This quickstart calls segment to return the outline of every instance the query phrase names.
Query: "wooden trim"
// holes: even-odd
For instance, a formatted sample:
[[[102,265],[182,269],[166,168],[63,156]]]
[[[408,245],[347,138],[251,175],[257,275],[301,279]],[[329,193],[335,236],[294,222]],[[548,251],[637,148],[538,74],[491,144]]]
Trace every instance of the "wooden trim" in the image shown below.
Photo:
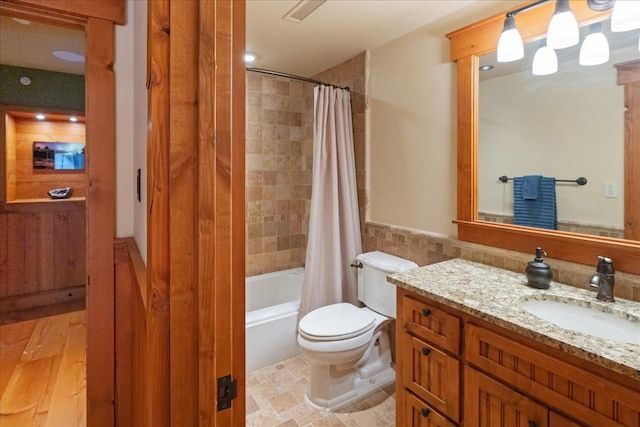
[[[131,272],[128,239],[117,239],[114,243],[115,285],[115,324],[120,326],[115,335],[115,400],[116,426],[129,426],[133,417],[133,409],[132,376],[133,368],[132,363],[133,337],[132,299],[134,286],[133,282],[134,278]]]
[[[617,74],[617,85],[626,85],[630,83],[636,83],[640,82],[640,58],[635,60],[629,61],[622,63],[614,64]]]
[[[199,385],[198,352],[199,335],[198,302],[198,287],[193,285],[198,282],[198,246],[197,233],[198,211],[198,148],[198,50],[193,46],[198,46],[199,2],[170,2],[171,32],[169,73],[170,77],[170,145],[168,149],[170,184],[169,216],[171,230],[181,230],[170,234],[170,260],[171,282],[169,293],[170,323],[170,342],[171,426],[198,426],[199,411],[198,390]],[[209,382],[210,388],[215,386]]]
[[[480,56],[495,51],[499,37],[502,31],[506,12],[534,2],[530,1],[519,4],[515,4],[504,12],[490,17],[445,35],[451,42],[450,57],[452,62],[468,56]],[[519,31],[525,43],[539,39],[545,36],[552,15],[555,7],[555,2],[550,2],[516,15],[516,23]],[[570,0],[570,4],[579,25],[585,25],[606,19],[610,16],[611,10],[596,12],[590,9],[585,0]]]
[[[458,108],[458,164],[457,171],[458,181],[457,204],[458,219],[462,220],[471,221],[477,217],[477,171],[478,111],[475,107],[478,103],[478,87],[477,83],[479,74],[478,67],[479,61],[476,55],[460,59],[458,66],[457,88]],[[468,146],[471,140],[471,147]]]
[[[117,24],[124,25],[126,14],[126,5],[124,0],[57,0],[53,2],[50,0],[3,0],[2,3],[8,3],[8,8],[13,3],[25,9],[36,11],[42,14],[47,15],[51,13],[69,15],[80,19],[91,18],[95,18],[107,20]]]
[[[113,22],[89,17],[86,27],[86,138],[88,142],[86,151],[87,165],[86,175],[87,183],[87,325],[88,329],[87,350],[87,424],[93,426],[114,426],[115,377],[114,308],[114,259],[113,244],[115,232],[115,82],[113,70],[115,38]]]
[[[597,255],[604,255],[614,259],[617,270],[640,275],[640,238],[637,233],[640,228],[640,220],[636,219],[640,201],[637,195],[640,184],[640,148],[636,142],[640,141],[640,129],[632,129],[630,123],[639,122],[638,92],[632,92],[626,102],[628,108],[627,115],[633,115],[633,119],[625,121],[625,141],[625,228],[631,240],[621,240],[571,233],[543,230],[481,221],[477,220],[478,86],[478,56],[495,50],[504,19],[504,12],[446,35],[451,41],[451,58],[458,61],[458,192],[457,196],[458,210],[457,219],[459,240],[466,241],[528,253],[536,246],[542,246],[550,257],[595,266]],[[529,41],[544,35],[553,9],[553,4],[546,4],[518,15],[517,22],[524,40]],[[608,18],[611,11],[593,12],[584,1],[571,0],[571,5],[579,23],[583,25]]]
[[[148,426],[161,427],[170,425],[169,303],[170,264],[169,251],[170,243],[169,210],[170,192],[169,169],[170,131],[169,127],[170,109],[169,55],[170,43],[170,0],[158,0],[148,3],[149,25],[147,43],[151,67],[148,93],[149,113],[149,128],[147,148],[147,201],[147,294],[146,354],[144,382],[146,390],[145,411],[145,419]]]
[[[69,288],[49,290],[22,295],[5,297],[0,300],[0,314],[7,314],[12,312],[26,310],[51,305],[68,302],[81,300],[85,300],[85,286],[77,286]]]
[[[142,291],[146,290],[146,268],[134,239],[130,238],[116,240],[114,246],[115,261],[116,313],[117,324],[130,326],[118,328],[116,336],[116,426],[148,426],[145,422],[145,367],[147,363],[146,340],[146,308]]]
[[[245,426],[244,279],[244,166],[245,72],[242,58],[245,47],[245,1],[200,2],[199,111],[199,196],[198,221],[199,239],[198,248],[200,320],[199,337],[199,409],[201,426]],[[217,388],[215,379],[230,374],[238,381],[238,396],[229,410],[216,411]]]
[[[640,197],[638,189],[640,185],[640,68],[640,60],[635,60],[613,65],[617,72],[617,85],[624,85],[625,118],[624,137],[624,175],[625,179],[624,186],[624,238],[630,240],[640,240],[640,213],[638,212],[640,204]]]

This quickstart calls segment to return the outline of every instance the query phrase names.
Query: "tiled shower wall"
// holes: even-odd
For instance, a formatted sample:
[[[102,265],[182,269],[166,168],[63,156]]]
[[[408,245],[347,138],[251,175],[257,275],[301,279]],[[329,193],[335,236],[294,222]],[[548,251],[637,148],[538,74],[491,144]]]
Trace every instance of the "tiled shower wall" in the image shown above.
[[[247,71],[246,78],[247,96],[246,105],[246,275],[250,276],[302,266],[305,262],[312,177],[313,153],[313,84],[287,78],[276,77]],[[365,121],[366,55],[365,51],[359,55],[314,77],[318,80],[351,89],[357,180],[361,221],[364,225],[365,201]]]
[[[306,237],[303,232],[303,219],[306,215],[306,200],[311,191],[305,185],[307,165],[304,160],[304,148],[307,144],[304,123],[304,110],[305,106],[303,82],[251,72],[246,72],[246,221],[246,275],[249,276],[301,266],[304,262]]]

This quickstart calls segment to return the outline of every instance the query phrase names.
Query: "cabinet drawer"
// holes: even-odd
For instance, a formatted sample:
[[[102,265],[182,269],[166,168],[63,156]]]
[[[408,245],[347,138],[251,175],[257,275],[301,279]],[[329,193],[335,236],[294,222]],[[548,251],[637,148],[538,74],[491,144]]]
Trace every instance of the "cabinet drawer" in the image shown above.
[[[611,425],[637,427],[640,419],[640,397],[638,393],[564,362],[497,334],[472,324],[467,324],[465,328],[465,356],[467,361],[501,379],[515,388],[525,391],[543,403],[561,410],[573,418],[588,425],[607,426]]]
[[[543,406],[469,367],[465,367],[465,424],[470,426],[485,427],[548,427],[548,410]]]
[[[402,303],[403,310],[402,315],[403,325],[405,330],[419,337],[436,345],[457,355],[460,354],[460,336],[461,322],[459,318],[449,314],[437,308],[405,296]]]
[[[454,427],[456,425],[438,413],[430,406],[408,391],[405,391],[405,418],[404,416],[405,425],[400,427]]]
[[[433,407],[449,417],[455,422],[459,422],[459,398],[460,376],[459,361],[417,338],[407,334],[403,334],[403,352],[402,356],[403,366],[403,385]]]

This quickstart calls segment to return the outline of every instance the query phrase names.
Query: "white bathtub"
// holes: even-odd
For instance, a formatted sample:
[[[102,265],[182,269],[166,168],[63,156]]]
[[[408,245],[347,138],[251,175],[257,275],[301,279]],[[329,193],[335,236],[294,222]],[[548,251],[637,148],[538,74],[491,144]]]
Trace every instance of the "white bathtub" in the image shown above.
[[[304,268],[296,268],[246,278],[246,368],[247,372],[269,365],[293,356],[299,353],[296,337],[297,321],[304,276]]]

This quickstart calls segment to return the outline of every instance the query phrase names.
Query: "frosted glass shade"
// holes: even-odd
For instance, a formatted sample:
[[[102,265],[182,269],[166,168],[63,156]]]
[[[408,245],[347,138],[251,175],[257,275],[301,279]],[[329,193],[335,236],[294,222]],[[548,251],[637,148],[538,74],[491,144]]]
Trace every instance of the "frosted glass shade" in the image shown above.
[[[580,51],[579,60],[579,64],[585,66],[601,65],[609,61],[609,45],[605,35],[601,32],[597,32],[588,35],[583,42]]]
[[[558,68],[558,63],[557,56],[555,52],[551,47],[547,46],[543,46],[538,49],[534,57],[532,68],[532,74],[541,76],[544,75],[549,75],[557,72]]]
[[[556,8],[548,28],[547,37],[547,45],[554,49],[561,49],[576,45],[579,41],[579,27],[575,17],[569,5],[568,0],[556,0]]]
[[[611,31],[616,32],[620,32],[632,30],[640,28],[640,1],[636,0],[617,0],[614,5],[611,17]]]
[[[524,57],[524,47],[522,38],[515,24],[515,19],[512,17],[506,17],[503,30],[499,39],[497,51],[497,62],[509,62],[518,60]]]

